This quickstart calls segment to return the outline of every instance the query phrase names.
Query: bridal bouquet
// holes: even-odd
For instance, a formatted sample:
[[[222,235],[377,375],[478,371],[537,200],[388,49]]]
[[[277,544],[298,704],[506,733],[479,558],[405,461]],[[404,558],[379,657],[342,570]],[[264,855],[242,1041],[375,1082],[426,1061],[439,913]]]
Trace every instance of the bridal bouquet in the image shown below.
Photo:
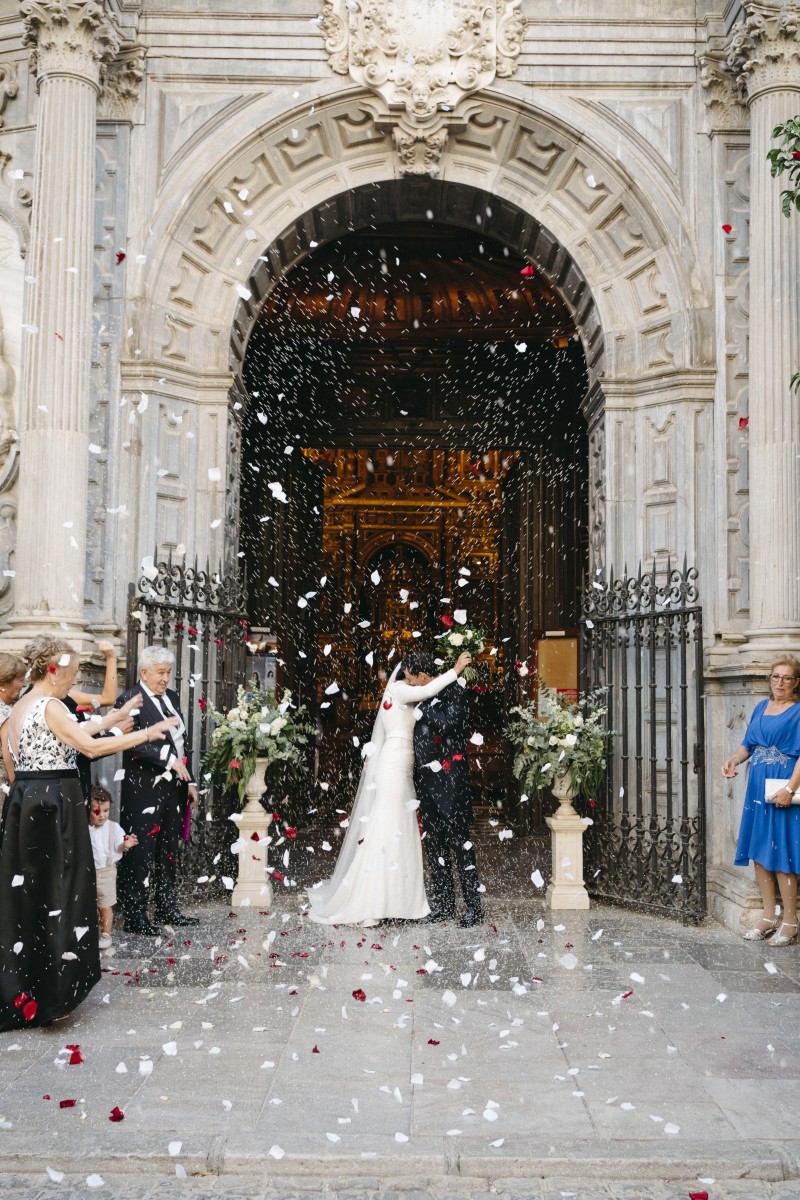
[[[462,653],[466,651],[470,652],[475,660],[482,653],[485,647],[485,639],[483,631],[479,628],[465,624],[456,630],[454,620],[448,614],[444,614],[441,621],[446,627],[445,633],[439,636],[439,644],[438,649],[441,654],[445,666],[451,667]],[[466,680],[471,681],[477,678],[478,673],[474,667],[469,667],[464,670],[463,675]]]
[[[599,789],[605,769],[608,745],[612,732],[604,727],[602,720],[608,710],[601,705],[605,688],[581,695],[575,704],[562,700],[550,689],[541,689],[539,693],[539,715],[532,704],[516,707],[511,710],[513,718],[504,732],[516,750],[512,771],[527,793],[538,793],[569,774],[576,795],[591,796]]]
[[[220,713],[209,705],[209,710],[215,723],[210,745],[201,765],[202,772],[209,774],[225,788],[236,787],[241,806],[245,803],[247,784],[255,772],[257,759],[266,759],[269,765],[279,762],[286,763],[293,774],[307,771],[306,749],[315,733],[305,719],[306,709],[293,707],[291,693],[285,690],[279,701],[275,692],[249,691],[239,686],[236,705],[226,713]]]

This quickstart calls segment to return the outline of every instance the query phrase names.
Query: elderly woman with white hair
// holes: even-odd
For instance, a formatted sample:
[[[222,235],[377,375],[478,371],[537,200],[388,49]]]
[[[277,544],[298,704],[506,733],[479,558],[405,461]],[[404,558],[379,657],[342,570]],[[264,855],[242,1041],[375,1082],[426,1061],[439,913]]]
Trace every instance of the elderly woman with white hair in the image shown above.
[[[178,851],[188,807],[196,800],[197,793],[184,743],[186,729],[177,693],[169,687],[175,656],[164,646],[148,646],[141,652],[138,662],[139,679],[135,687],[119,697],[115,705],[121,708],[136,692],[142,695],[142,705],[135,717],[136,728],[144,729],[168,718],[178,717],[179,724],[160,745],[146,743],[123,755],[124,778],[122,783],[120,820],[126,831],[137,836],[138,844],[125,855],[118,868],[118,887],[126,932],[150,936],[159,935],[162,924],[186,926],[199,924],[196,918],[180,913],[177,891],[177,871]]]

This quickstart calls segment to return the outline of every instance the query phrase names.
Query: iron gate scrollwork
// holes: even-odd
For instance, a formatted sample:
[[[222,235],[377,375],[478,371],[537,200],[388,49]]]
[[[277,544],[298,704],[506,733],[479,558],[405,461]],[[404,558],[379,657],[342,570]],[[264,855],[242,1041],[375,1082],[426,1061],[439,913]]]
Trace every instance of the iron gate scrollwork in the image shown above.
[[[126,687],[134,687],[138,679],[137,660],[142,647],[154,644],[166,646],[175,654],[175,669],[171,686],[178,692],[186,725],[185,745],[196,779],[200,779],[199,766],[212,731],[209,704],[220,710],[233,706],[238,686],[246,681],[246,587],[244,578],[235,573],[224,576],[210,569],[173,563],[171,557],[166,561],[147,563],[137,584],[129,584],[128,601]],[[193,879],[200,873],[219,878],[229,868],[230,827],[226,821],[231,808],[200,780],[200,802],[194,806],[192,835],[182,857],[182,876]]]
[[[697,586],[697,569],[666,565],[632,577],[593,579],[583,592],[582,663],[585,687],[607,687],[608,727],[615,731],[603,791],[596,798],[587,838],[587,888],[595,898],[689,921],[701,921],[706,913],[706,864],[702,615]]]

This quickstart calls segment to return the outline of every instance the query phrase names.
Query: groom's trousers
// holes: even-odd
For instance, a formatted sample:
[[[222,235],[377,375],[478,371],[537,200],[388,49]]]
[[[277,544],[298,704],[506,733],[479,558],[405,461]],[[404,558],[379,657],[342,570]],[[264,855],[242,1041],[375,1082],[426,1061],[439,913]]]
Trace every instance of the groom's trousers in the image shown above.
[[[421,808],[425,837],[424,842],[428,858],[433,895],[433,907],[451,917],[455,915],[455,894],[452,870],[452,859],[454,857],[462,892],[467,908],[480,909],[481,905],[475,853],[469,835],[469,826],[462,820],[450,818],[429,802],[421,804]]]

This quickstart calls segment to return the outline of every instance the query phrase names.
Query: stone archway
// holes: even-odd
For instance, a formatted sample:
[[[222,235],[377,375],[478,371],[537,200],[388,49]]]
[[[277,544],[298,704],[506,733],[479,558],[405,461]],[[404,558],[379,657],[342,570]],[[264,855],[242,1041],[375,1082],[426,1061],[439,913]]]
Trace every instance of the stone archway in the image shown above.
[[[693,459],[698,420],[709,424],[713,401],[708,286],[697,263],[690,215],[681,209],[669,177],[657,168],[638,135],[595,105],[577,114],[555,97],[534,108],[525,89],[505,81],[502,91],[485,91],[462,131],[448,140],[437,181],[421,177],[400,180],[392,140],[374,124],[365,90],[349,87],[337,93],[310,84],[290,110],[276,94],[217,122],[208,139],[191,139],[163,172],[160,194],[140,256],[146,260],[130,319],[130,357],[122,365],[123,387],[162,394],[165,422],[176,400],[194,406],[208,433],[198,441],[198,470],[219,465],[227,436],[229,465],[237,462],[237,404],[247,403],[234,381],[259,304],[277,277],[318,243],[408,203],[425,216],[431,205],[448,219],[492,228],[493,235],[535,258],[572,306],[592,374],[585,410],[590,429],[591,539],[595,560],[621,563],[679,549],[695,560],[698,533],[689,505],[681,504],[677,465]],[[238,522],[230,475],[223,509],[212,487],[185,498],[197,514],[188,535],[213,562],[224,556],[224,533]],[[611,407],[620,417],[612,422],[599,419]],[[634,447],[646,449],[631,470]],[[149,552],[154,537],[149,532],[140,552]]]

